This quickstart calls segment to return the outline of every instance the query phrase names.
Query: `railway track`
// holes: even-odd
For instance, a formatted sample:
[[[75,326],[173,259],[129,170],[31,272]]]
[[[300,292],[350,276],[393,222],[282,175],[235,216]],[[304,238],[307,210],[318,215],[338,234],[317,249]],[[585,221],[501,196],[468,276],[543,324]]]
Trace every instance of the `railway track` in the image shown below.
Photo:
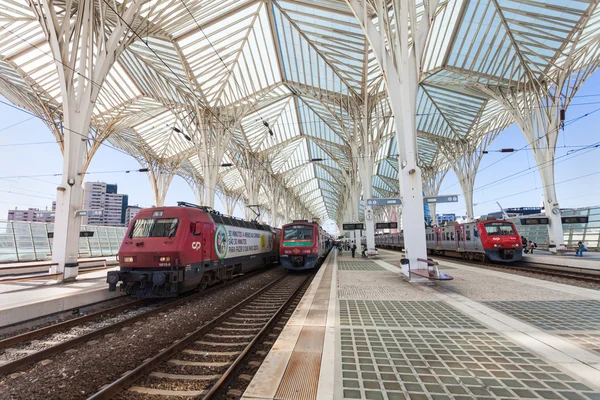
[[[135,369],[127,373],[92,396],[88,400],[108,399],[113,397],[126,398],[134,394],[191,397],[202,399],[208,399],[223,392],[234,373],[243,366],[253,347],[259,343],[284,313],[292,313],[292,303],[301,297],[315,274],[311,273],[306,275],[289,274],[269,284],[177,342],[146,361]]]
[[[565,267],[555,267],[542,264],[535,264],[523,262],[517,262],[509,264],[503,264],[486,261],[474,261],[440,255],[431,256],[436,259],[462,263],[466,265],[481,268],[488,268],[490,267],[500,269],[503,271],[508,271],[521,272],[525,271],[537,275],[543,275],[576,280],[584,282],[591,282],[600,284],[600,275],[596,272],[587,272],[581,269]],[[400,252],[397,250],[384,249],[393,252]]]
[[[146,299],[138,300],[69,320],[32,331],[6,338],[0,341],[0,376],[7,375],[12,373],[27,365],[43,360],[63,352],[77,345],[91,340],[138,321],[167,311],[182,304],[193,301],[238,282],[265,270],[261,269],[246,275],[238,277],[205,290],[172,300],[165,300],[155,301]],[[130,311],[125,315],[125,311]]]
[[[516,263],[509,266],[505,266],[498,264],[489,264],[495,267],[501,267],[505,269],[517,271],[522,271],[524,270],[529,272],[543,274],[557,277],[573,279],[588,282],[600,283],[600,276],[592,273],[587,273],[583,271],[575,271],[559,270],[540,264],[535,264],[536,266],[531,265],[531,263]]]
[[[55,264],[49,263],[44,264],[17,266],[4,266],[0,265],[0,283],[9,283],[26,281],[31,280],[38,280],[55,278],[62,274],[52,274],[48,273],[48,268]],[[86,260],[84,261],[79,261],[80,266],[79,271],[80,275],[103,270],[107,270],[118,266],[117,260]]]

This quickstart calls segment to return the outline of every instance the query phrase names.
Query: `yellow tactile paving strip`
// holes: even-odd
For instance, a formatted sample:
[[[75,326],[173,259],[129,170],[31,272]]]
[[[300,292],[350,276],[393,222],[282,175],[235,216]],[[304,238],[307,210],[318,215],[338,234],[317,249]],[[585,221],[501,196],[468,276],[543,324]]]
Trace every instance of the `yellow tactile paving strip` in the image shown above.
[[[283,400],[306,399],[315,399],[317,392],[327,317],[333,266],[329,263],[316,292],[304,325],[293,351],[289,362],[274,399]]]

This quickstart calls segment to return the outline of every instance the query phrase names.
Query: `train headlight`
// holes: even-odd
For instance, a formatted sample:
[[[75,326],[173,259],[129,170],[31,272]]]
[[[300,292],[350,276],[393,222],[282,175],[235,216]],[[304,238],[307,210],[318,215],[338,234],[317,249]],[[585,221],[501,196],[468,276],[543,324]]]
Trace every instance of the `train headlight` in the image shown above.
[[[503,246],[500,244],[494,244],[494,247],[496,248],[500,248]]]
[[[516,247],[514,248],[519,247],[519,244],[516,244],[516,243],[512,245],[512,247]]]
[[[166,281],[166,277],[164,273],[162,272],[157,272],[152,275],[152,281],[154,285],[159,286],[163,285]]]
[[[129,256],[127,257],[123,257],[123,261],[127,263],[131,263],[134,262],[134,257]]]
[[[168,256],[164,256],[159,258],[159,262],[170,262],[171,260],[172,259]]]

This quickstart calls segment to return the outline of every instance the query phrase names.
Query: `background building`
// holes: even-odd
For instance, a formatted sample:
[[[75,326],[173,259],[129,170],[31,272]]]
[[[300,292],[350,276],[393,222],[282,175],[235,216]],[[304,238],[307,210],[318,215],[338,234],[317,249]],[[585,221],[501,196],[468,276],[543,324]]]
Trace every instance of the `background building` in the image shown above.
[[[53,223],[55,216],[55,204],[53,204],[53,210],[41,210],[37,208],[33,208],[23,209],[20,210],[16,208],[8,211],[8,221],[23,222],[36,222]]]
[[[437,214],[436,216],[437,224],[440,225],[443,223],[450,222],[455,222],[457,218],[455,214],[453,213],[449,213],[447,214]]]
[[[126,212],[128,205],[128,195],[117,193],[117,184],[108,184],[104,182],[86,182],[84,185],[84,199],[83,210],[103,210],[103,216],[96,216],[90,215],[83,217],[82,224],[87,225],[103,225],[114,226],[125,225],[126,221]]]
[[[510,218],[519,216],[524,215],[531,215],[538,214],[542,213],[542,207],[517,207],[515,208],[505,208],[504,211]],[[502,211],[488,213],[488,217],[489,216],[501,219],[504,217]]]
[[[128,226],[131,221],[137,214],[142,208],[142,207],[141,207],[137,205],[133,206],[128,206],[126,209],[125,220],[125,224]]]

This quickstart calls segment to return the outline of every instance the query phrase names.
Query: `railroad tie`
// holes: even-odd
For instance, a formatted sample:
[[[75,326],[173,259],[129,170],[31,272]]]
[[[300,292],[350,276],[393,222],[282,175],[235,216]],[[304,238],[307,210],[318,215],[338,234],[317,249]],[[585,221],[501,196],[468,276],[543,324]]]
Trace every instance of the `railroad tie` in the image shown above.
[[[240,343],[219,343],[215,342],[199,341],[195,341],[194,343],[198,345],[213,346],[225,346],[229,347],[238,346],[246,346],[248,342]]]
[[[178,380],[214,380],[219,378],[219,375],[186,375],[174,374],[158,372],[153,372],[149,375],[153,377],[160,378]]]
[[[214,329],[221,331],[236,331],[234,332],[240,331],[242,332],[247,331],[252,331],[256,332],[261,328],[257,327],[249,327],[251,328],[245,327],[217,327]],[[264,326],[264,324],[259,324],[262,326]]]
[[[264,326],[264,323],[260,322],[248,322],[243,324],[246,326],[255,326],[260,327]],[[227,325],[240,326],[240,322],[225,321],[224,320],[223,325]]]
[[[229,352],[209,351],[202,351],[185,349],[181,352],[188,354],[196,355],[217,356],[234,356],[240,354],[240,352]]]
[[[252,338],[256,335],[249,334],[251,335],[224,335],[212,334],[210,333],[205,335],[207,337],[219,338],[232,339],[245,339]]]
[[[129,391],[145,394],[155,395],[170,396],[189,397],[202,396],[209,392],[207,390],[197,391],[180,391],[172,390],[154,389],[142,387],[134,386],[130,388],[129,387]]]
[[[189,366],[212,367],[226,367],[230,365],[230,362],[208,362],[210,361],[202,362],[189,361],[185,360],[172,359],[167,362],[171,364],[182,366]]]

